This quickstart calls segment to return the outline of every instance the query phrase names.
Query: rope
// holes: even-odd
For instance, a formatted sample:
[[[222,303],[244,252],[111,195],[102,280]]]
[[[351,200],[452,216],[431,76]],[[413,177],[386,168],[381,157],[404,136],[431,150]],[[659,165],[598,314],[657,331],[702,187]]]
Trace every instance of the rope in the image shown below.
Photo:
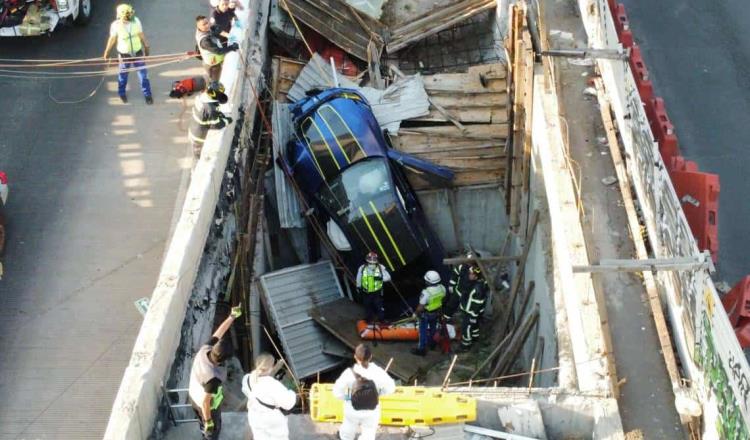
[[[108,63],[105,70],[75,71],[69,72],[36,71],[32,70],[28,71],[7,69],[0,69],[0,74],[7,74],[16,75],[20,77],[55,78],[59,77],[64,78],[74,78],[95,76],[116,74],[120,72],[120,69],[109,68],[110,63]],[[189,56],[182,56],[182,57],[170,59],[150,64],[145,64],[143,68],[154,68],[183,61],[189,59]],[[124,72],[134,72],[140,70],[142,67],[132,67],[122,70]]]
[[[14,59],[0,58],[0,63],[16,63],[20,64],[27,63],[56,63],[61,64],[70,63],[98,61],[104,62],[104,58],[100,57],[95,58],[73,59]],[[191,52],[174,52],[176,53],[171,53],[155,55],[142,56],[137,58],[150,59],[155,59],[167,57],[185,56],[186,55],[191,56],[195,55]]]
[[[50,82],[48,89],[48,95],[50,99],[54,102],[58,104],[76,104],[81,103],[93,97],[98,91],[103,84],[106,76],[102,76],[99,82],[95,88],[87,95],[85,97],[78,100],[68,101],[59,100],[53,96],[52,91],[52,85]]]

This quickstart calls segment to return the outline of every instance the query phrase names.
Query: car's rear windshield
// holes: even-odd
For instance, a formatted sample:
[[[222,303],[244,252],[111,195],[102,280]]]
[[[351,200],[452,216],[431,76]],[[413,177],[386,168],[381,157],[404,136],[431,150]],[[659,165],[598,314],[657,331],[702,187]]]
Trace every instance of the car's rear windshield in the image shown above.
[[[387,159],[379,158],[370,158],[361,161],[344,170],[341,174],[322,186],[317,195],[318,200],[324,205],[329,214],[336,217],[350,240],[358,240],[366,249],[375,251],[382,255],[385,263],[392,271],[407,264],[422,252],[422,246],[415,236],[407,218],[388,169]]]

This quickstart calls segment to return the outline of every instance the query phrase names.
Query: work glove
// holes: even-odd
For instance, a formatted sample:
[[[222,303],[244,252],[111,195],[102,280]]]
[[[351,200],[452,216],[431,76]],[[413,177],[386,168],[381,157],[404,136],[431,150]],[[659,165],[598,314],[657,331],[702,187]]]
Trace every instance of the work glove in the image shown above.
[[[237,43],[233,43],[226,48],[230,51],[237,51],[239,48],[239,44]]]
[[[206,421],[204,426],[204,430],[206,433],[213,432],[215,428],[214,422],[213,420],[209,420],[207,421]]]
[[[235,319],[239,318],[242,314],[242,310],[241,306],[236,306],[231,308],[231,316]]]

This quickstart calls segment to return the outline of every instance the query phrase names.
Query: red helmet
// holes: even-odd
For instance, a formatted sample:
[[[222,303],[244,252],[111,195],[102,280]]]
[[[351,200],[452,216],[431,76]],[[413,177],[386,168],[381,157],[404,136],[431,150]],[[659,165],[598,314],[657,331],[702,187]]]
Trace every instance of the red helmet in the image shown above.
[[[377,253],[373,252],[369,252],[366,257],[366,262],[373,264],[377,263],[378,261],[378,257]]]

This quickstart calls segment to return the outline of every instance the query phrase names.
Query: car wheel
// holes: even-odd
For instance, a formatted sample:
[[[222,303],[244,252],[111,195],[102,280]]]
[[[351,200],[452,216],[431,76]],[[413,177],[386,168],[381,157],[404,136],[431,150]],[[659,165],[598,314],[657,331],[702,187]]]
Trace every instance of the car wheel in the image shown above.
[[[92,8],[92,0],[80,0],[78,14],[75,20],[75,24],[81,26],[85,25],[89,22],[91,18]]]

